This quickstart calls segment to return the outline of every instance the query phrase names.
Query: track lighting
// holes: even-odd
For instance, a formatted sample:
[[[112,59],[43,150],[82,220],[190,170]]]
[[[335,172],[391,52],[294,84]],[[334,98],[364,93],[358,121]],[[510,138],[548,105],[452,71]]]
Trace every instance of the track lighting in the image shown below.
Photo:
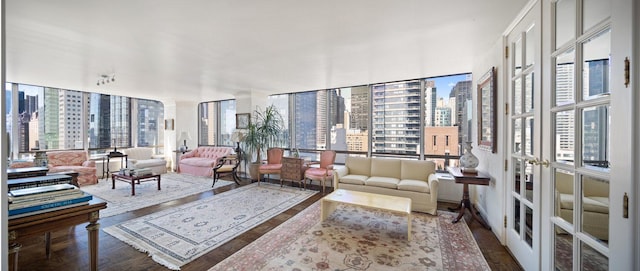
[[[111,75],[104,74],[103,73],[97,81],[97,86],[103,85],[111,82],[115,82],[115,74],[109,74]]]

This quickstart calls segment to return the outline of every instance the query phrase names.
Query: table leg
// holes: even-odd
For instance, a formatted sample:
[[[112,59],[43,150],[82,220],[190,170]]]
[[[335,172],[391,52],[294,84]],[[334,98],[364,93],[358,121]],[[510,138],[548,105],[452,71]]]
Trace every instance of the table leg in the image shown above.
[[[133,176],[132,178],[131,183],[131,195],[134,196],[135,196],[135,184],[136,180]]]
[[[410,212],[408,215],[408,228],[407,226],[408,230],[408,236],[407,240],[410,241],[411,241],[412,237],[412,229],[411,224],[412,216]]]
[[[158,190],[161,190],[161,176],[159,175],[158,174],[157,181]]]
[[[469,199],[469,193],[468,184],[464,183],[466,184],[463,184],[463,198],[460,203],[459,207],[459,213],[457,217],[451,222],[453,223],[457,223],[463,216],[466,209],[467,207],[468,209]]]
[[[322,199],[321,202],[321,221],[323,221],[332,213],[336,210],[337,203],[329,201]]]
[[[115,178],[116,179],[115,175],[112,175],[112,189],[115,189],[115,180],[116,182]]]
[[[19,250],[21,249],[22,245],[18,243],[10,243],[9,248],[9,264],[8,266],[10,271],[17,271],[18,269],[18,264]]]
[[[490,230],[491,228],[484,220],[482,217],[478,216],[478,214],[479,212],[475,210],[474,206],[470,204],[469,206],[469,210],[473,218],[474,219],[478,221],[483,227]]]
[[[50,259],[51,253],[50,247],[51,245],[51,232],[46,232],[44,238],[45,236],[45,250],[47,259]]]
[[[98,269],[98,247],[99,237],[98,233],[99,225],[98,223],[94,221],[89,224],[86,228],[88,232],[89,242],[89,256],[90,270],[94,271]]]

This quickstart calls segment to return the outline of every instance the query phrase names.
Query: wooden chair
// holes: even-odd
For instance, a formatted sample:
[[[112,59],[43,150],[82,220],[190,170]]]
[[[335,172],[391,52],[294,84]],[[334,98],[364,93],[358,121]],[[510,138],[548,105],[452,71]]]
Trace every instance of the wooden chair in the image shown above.
[[[309,167],[305,172],[305,179],[309,179],[309,183],[315,180],[321,182],[323,194],[325,193],[325,187],[326,179],[331,177],[333,174],[333,165],[335,161],[336,151],[326,150],[321,152],[320,158],[320,162],[315,162],[315,165],[319,163],[319,167]]]
[[[284,149],[280,148],[270,148],[267,152],[267,163],[259,166],[259,175],[265,174],[269,175],[270,174],[276,174],[280,175],[281,173],[283,154],[284,156]],[[258,183],[260,183],[260,178],[258,178]]]
[[[233,179],[235,183],[239,185],[239,181],[240,179],[237,175],[237,169],[240,164],[240,159],[238,155],[230,155],[219,158],[216,164],[213,169],[213,182],[212,187],[214,187],[217,180],[223,175],[227,174],[231,174]]]

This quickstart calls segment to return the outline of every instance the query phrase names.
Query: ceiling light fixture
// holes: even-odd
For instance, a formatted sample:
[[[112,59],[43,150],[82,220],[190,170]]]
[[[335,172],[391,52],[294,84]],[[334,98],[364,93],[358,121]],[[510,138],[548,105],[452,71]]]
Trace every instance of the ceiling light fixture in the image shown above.
[[[115,74],[109,74],[111,75],[103,74],[99,76],[101,77],[97,79],[97,86],[103,85],[111,82],[115,82]]]

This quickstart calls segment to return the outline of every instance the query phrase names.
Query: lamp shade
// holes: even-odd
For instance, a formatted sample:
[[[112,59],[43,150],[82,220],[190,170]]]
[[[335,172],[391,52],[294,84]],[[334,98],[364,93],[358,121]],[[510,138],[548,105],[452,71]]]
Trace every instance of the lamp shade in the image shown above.
[[[244,135],[241,131],[234,131],[231,136],[231,140],[234,142],[239,142],[243,140],[245,136]]]
[[[183,131],[182,131],[180,135],[179,141],[180,140],[190,140],[192,139],[189,132]]]

